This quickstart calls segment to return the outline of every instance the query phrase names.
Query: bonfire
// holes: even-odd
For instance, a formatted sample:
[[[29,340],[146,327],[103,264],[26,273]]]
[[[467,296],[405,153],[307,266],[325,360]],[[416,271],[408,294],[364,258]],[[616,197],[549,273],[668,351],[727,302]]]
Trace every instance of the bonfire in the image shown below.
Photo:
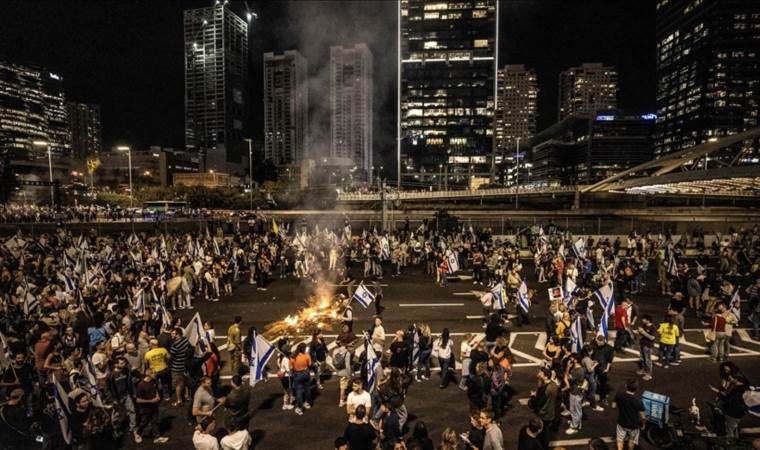
[[[303,335],[309,335],[317,331],[326,331],[333,330],[335,326],[341,322],[341,310],[348,300],[342,295],[335,295],[325,287],[320,287],[315,294],[305,299],[306,306],[302,308],[292,315],[288,315],[283,319],[268,325],[264,328],[264,336],[271,341],[284,337]]]

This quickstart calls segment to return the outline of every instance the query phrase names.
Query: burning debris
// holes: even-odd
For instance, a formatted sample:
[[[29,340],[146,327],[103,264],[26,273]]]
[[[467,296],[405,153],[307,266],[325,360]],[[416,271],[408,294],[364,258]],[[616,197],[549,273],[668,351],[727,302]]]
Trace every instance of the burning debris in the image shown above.
[[[267,325],[264,330],[264,336],[271,341],[287,336],[308,335],[318,330],[329,331],[341,321],[341,311],[350,300],[340,294],[336,295],[324,287],[320,287],[315,294],[305,300],[307,306],[301,309],[297,313],[287,316],[282,320]]]

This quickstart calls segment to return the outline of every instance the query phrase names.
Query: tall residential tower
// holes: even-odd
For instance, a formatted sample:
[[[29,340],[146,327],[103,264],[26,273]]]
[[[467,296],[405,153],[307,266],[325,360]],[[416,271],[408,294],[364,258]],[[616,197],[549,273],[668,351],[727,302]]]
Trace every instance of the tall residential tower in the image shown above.
[[[330,92],[331,114],[331,147],[330,156],[334,158],[345,158],[365,174],[370,175],[373,159],[373,77],[372,54],[365,44],[357,44],[352,48],[330,47]]]
[[[247,155],[247,147],[243,141],[247,113],[248,53],[248,23],[237,15],[227,5],[228,1],[216,1],[214,6],[184,11],[185,89],[185,141],[187,150],[205,157],[220,165],[241,163],[243,154]]]
[[[605,66],[600,63],[585,63],[578,67],[574,67],[560,73],[559,80],[559,103],[558,108],[560,121],[572,115],[591,114],[615,110],[617,106],[617,94],[618,90],[617,77],[617,71],[612,67]]]
[[[67,102],[66,107],[71,131],[72,151],[72,155],[76,158],[81,159],[86,158],[101,151],[101,118],[99,105],[74,102]]]
[[[264,138],[265,136],[264,153],[266,159],[271,160],[280,172],[292,170],[298,171],[307,152],[308,122],[308,88],[307,61],[297,50],[289,50],[280,55],[269,52],[264,54]]]

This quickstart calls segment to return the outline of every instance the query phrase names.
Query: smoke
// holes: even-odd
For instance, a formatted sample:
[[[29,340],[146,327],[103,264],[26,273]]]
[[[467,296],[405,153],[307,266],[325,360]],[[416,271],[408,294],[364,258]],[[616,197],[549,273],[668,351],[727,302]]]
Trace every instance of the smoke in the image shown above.
[[[330,127],[331,107],[329,102],[330,82],[330,46],[352,47],[358,43],[366,43],[373,55],[373,110],[374,159],[377,165],[382,165],[382,153],[395,142],[395,118],[387,115],[395,112],[396,54],[396,40],[397,6],[395,2],[377,1],[351,1],[347,2],[325,1],[295,1],[284,4],[287,26],[282,29],[290,35],[285,39],[307,59],[309,68],[309,123],[309,156],[315,158],[328,156],[331,143]]]

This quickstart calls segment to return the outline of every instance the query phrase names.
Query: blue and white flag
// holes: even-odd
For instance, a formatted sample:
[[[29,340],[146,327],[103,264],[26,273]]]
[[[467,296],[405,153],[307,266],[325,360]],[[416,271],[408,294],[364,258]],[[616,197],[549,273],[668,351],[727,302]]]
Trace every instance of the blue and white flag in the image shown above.
[[[268,362],[276,348],[268,341],[265,338],[254,331],[253,338],[251,345],[251,352],[249,360],[250,370],[249,382],[250,386],[254,386],[257,382],[262,380],[266,375],[265,369]]]
[[[741,288],[737,285],[732,296],[730,303],[730,310],[736,317],[738,322],[741,320],[741,301],[739,293]]]
[[[145,311],[145,292],[141,287],[133,296],[132,304],[132,308],[134,313],[139,316],[144,315]]]
[[[196,349],[196,353],[204,354],[211,349],[210,344],[206,338],[203,328],[203,323],[199,314],[200,313],[196,313],[185,328],[184,335],[188,340],[192,346]]]
[[[491,293],[493,297],[493,308],[498,310],[502,310],[506,309],[506,294],[505,287],[503,282],[500,282],[492,288]]]
[[[133,247],[139,243],[139,239],[135,233],[134,232],[127,238],[126,242],[129,247]]]
[[[27,291],[24,291],[24,297],[23,302],[24,314],[27,316],[33,312],[39,311],[40,307],[40,303],[37,297]]]
[[[576,255],[579,259],[582,259],[586,257],[586,243],[584,239],[580,238],[574,242],[573,245],[573,250]]]
[[[365,333],[366,362],[367,384],[367,392],[373,392],[377,385],[377,370],[380,363],[380,357],[376,353],[371,344]]]
[[[595,291],[595,294],[599,301],[602,311],[600,322],[600,331],[603,336],[608,337],[608,322],[609,316],[613,313],[615,304],[614,295],[614,286],[612,282],[611,282]]]
[[[528,289],[526,284],[523,280],[518,290],[518,302],[520,306],[524,311],[526,313],[528,313],[531,304],[530,300],[528,296]]]
[[[172,324],[173,320],[172,316],[165,307],[163,299],[158,297],[155,291],[155,289],[151,289],[152,299],[154,314],[161,317],[162,321],[162,326],[165,328],[170,328]]]
[[[67,251],[63,252],[64,259],[64,263],[65,267],[72,268],[76,267],[76,261],[74,257],[70,255]]]
[[[454,273],[458,271],[459,271],[459,267],[458,260],[457,256],[455,252],[448,252],[446,258],[447,256],[448,273]]]
[[[747,407],[750,414],[760,417],[760,386],[750,386],[748,390],[744,392],[742,397],[744,402]]]
[[[220,250],[216,237],[215,236],[212,240],[213,246],[214,255],[216,256],[220,256],[221,253]]]
[[[66,444],[71,444],[72,440],[72,433],[69,422],[70,411],[68,405],[68,395],[64,389],[63,389],[53,373],[52,377],[53,387],[53,394],[55,402],[55,410],[62,435]]]
[[[96,376],[95,369],[92,363],[91,358],[86,358],[86,364],[83,368],[88,380],[89,388],[89,392],[94,406],[96,407],[103,408],[104,406],[101,393],[97,385],[97,381]]]
[[[576,284],[573,280],[568,277],[565,281],[563,288],[563,299],[565,304],[569,306],[572,301],[574,295],[578,289]]]
[[[364,285],[362,281],[356,289],[353,294],[352,298],[362,305],[366,309],[375,299],[375,295]]]
[[[678,268],[674,253],[671,249],[670,254],[670,256],[668,264],[668,273],[674,277],[678,276]]]
[[[584,341],[581,321],[581,317],[577,316],[570,330],[572,342],[572,349],[573,353],[580,354],[582,350]]]
[[[380,243],[381,248],[380,257],[382,260],[386,260],[390,259],[390,248],[388,239],[385,235],[381,239]]]
[[[1,331],[0,334],[0,370],[6,370],[10,365],[12,354],[9,346],[5,337]]]

